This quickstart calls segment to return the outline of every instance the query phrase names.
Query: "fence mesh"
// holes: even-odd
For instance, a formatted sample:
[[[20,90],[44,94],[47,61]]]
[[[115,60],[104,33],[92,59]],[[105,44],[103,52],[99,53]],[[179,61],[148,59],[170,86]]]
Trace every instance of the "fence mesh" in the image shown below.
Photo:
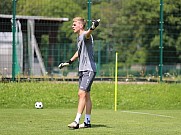
[[[12,53],[12,18],[13,10],[12,1],[8,1],[0,0],[0,74],[1,78],[12,78],[12,57],[15,57],[16,67],[15,65],[16,78],[47,78],[51,77],[56,78],[73,78],[77,76],[77,62],[70,66],[61,70],[57,69],[59,64],[68,60],[72,57],[76,50],[76,39],[77,35],[73,33],[71,28],[72,24],[72,19],[77,16],[81,16],[87,19],[89,14],[92,20],[100,18],[101,20],[100,26],[93,32],[95,60],[97,64],[97,78],[114,78],[115,60],[115,52],[118,52],[118,76],[124,80],[132,80],[136,81],[139,79],[159,81],[160,48],[160,1],[150,0],[91,0],[91,12],[88,11],[88,1],[78,0],[54,0],[53,2],[49,0],[20,0],[16,1],[16,52],[14,56]],[[163,79],[173,81],[181,81],[180,71],[181,73],[181,1],[174,1],[164,0],[163,11],[163,17],[164,21],[163,28]]]

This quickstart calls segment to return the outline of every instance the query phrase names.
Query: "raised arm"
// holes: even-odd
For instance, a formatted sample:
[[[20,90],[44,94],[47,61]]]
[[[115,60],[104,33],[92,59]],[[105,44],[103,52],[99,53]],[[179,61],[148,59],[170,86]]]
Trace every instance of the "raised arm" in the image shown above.
[[[86,33],[86,38],[89,39],[91,34],[94,29],[95,31],[95,28],[99,25],[100,19],[92,21],[92,25],[88,30]]]

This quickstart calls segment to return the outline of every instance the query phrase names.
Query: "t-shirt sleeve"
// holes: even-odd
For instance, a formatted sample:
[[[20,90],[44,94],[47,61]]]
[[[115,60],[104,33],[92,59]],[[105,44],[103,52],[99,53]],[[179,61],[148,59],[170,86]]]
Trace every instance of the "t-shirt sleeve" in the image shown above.
[[[83,40],[86,41],[87,40],[86,35],[86,33],[84,33],[83,36]]]

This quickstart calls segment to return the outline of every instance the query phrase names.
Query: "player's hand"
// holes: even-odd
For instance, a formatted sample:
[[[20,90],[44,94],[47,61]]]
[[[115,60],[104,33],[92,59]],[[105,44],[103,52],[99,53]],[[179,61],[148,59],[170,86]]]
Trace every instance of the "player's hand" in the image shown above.
[[[99,25],[100,19],[96,20],[94,20],[92,21],[92,25],[90,29],[91,30],[93,30]]]
[[[60,69],[61,69],[66,66],[69,66],[70,64],[66,62],[64,63],[60,63],[58,67]]]
[[[62,69],[63,67],[68,66],[74,62],[70,60],[69,61],[62,63],[59,64],[58,68]]]

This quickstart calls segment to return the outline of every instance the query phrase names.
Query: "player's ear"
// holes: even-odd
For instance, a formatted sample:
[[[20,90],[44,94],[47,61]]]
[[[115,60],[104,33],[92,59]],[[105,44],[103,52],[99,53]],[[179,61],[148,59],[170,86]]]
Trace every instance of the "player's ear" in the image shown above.
[[[80,24],[80,28],[83,29],[84,29],[84,28],[83,24]]]

